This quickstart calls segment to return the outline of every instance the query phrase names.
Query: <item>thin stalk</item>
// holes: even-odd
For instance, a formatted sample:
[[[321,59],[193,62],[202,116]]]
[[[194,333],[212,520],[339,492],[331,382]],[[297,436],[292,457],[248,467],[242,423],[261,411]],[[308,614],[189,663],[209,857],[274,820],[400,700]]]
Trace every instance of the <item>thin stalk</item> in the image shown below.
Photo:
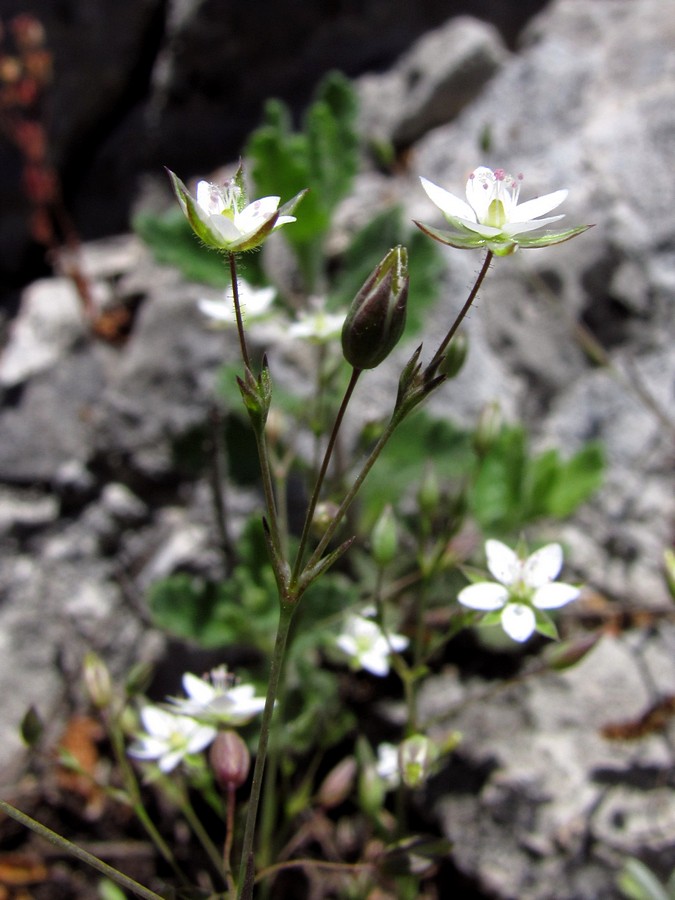
[[[246,339],[239,297],[238,284],[236,266],[236,256],[234,252],[229,252],[229,260],[230,274],[233,292],[233,297],[237,328],[243,362],[249,370],[251,369]]]
[[[279,621],[274,649],[271,662],[265,708],[263,714],[247,814],[242,849],[237,896],[239,900],[251,900],[253,891],[255,874],[254,853],[254,842],[256,823],[267,754],[272,719],[282,671],[289,632],[296,604],[286,599],[281,603]]]
[[[171,849],[161,835],[144,806],[136,778],[125,752],[123,735],[117,721],[114,719],[110,721],[109,734],[114,754],[121,771],[124,781],[124,785],[130,800],[133,811],[158,850],[181,881],[186,883],[186,879],[179,866]]]
[[[302,562],[310,532],[313,518],[316,507],[341,425],[347,408],[358,380],[363,370],[354,368],[337,414],[329,440],[325,451],[323,461],[315,483],[306,515],[292,576],[291,583],[295,584],[301,570]]]
[[[428,368],[432,373],[440,363],[443,357],[444,353],[470,308],[487,273],[494,255],[492,251],[488,250],[484,262],[466,302],[436,352]]]
[[[265,503],[268,515],[270,531],[276,549],[281,557],[283,554],[282,539],[274,488],[272,471],[264,427],[259,431],[256,427],[254,430],[260,466]]]
[[[223,866],[223,860],[218,849],[214,844],[191,803],[185,793],[181,789],[175,798],[180,809],[195,835],[206,852],[219,875],[224,878],[227,885],[227,871]]]
[[[222,417],[220,409],[215,403],[210,412],[211,438],[211,457],[210,476],[212,497],[220,547],[226,574],[232,571],[235,561],[235,553],[230,536],[228,526],[228,514],[225,493],[226,485],[222,428]]]
[[[226,883],[229,897],[234,897],[236,888],[232,877],[231,854],[234,835],[235,814],[236,802],[236,788],[230,783],[227,788],[226,809],[226,834],[223,852],[223,859]]]
[[[164,900],[161,896],[150,890],[93,855],[40,823],[3,800],[0,800],[0,810],[13,819],[48,841],[54,846],[93,868],[122,887],[144,900]]]

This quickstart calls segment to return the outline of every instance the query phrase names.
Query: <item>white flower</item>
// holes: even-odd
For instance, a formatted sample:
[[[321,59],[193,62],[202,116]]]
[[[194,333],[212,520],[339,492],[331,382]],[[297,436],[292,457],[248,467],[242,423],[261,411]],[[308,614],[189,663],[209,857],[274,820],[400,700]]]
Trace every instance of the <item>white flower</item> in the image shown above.
[[[270,196],[248,203],[244,183],[243,170],[240,165],[234,177],[221,186],[204,181],[197,183],[196,198],[192,197],[183,183],[174,173],[168,170],[179,203],[194,232],[204,243],[213,248],[232,252],[252,249],[261,244],[269,233],[285,224],[296,221],[291,213],[305,192],[300,193],[279,210],[280,196]]]
[[[377,747],[377,760],[375,766],[375,770],[378,776],[383,782],[387,790],[395,789],[400,784],[399,749],[391,743],[383,742]]]
[[[290,324],[287,330],[288,337],[306,339],[314,343],[323,344],[335,339],[341,334],[342,328],[347,313],[329,313],[322,309],[312,312],[300,313],[296,321]]]
[[[548,232],[534,236],[528,234],[565,217],[561,215],[538,218],[559,206],[566,198],[568,190],[560,190],[520,203],[518,201],[522,176],[515,177],[500,169],[493,170],[482,166],[474,170],[467,181],[465,201],[424,178],[420,179],[425,192],[442,213],[454,230],[449,233],[415,222],[421,230],[440,242],[462,249],[485,248],[500,256],[511,254],[518,246],[526,248],[547,246],[565,241],[585,231],[589,226],[582,226],[558,232]]]
[[[487,611],[501,611],[500,617],[502,626],[510,637],[519,642],[527,641],[537,626],[534,609],[543,610],[559,608],[576,599],[580,593],[578,588],[562,582],[553,583],[560,572],[563,562],[563,551],[558,543],[549,544],[524,559],[520,559],[513,550],[497,540],[488,540],[485,545],[489,572],[496,578],[496,582],[478,582],[463,589],[458,596],[458,602],[473,609]]]
[[[228,674],[226,667],[222,666],[215,669],[205,678],[200,678],[191,673],[186,673],[181,681],[188,698],[169,698],[169,702],[176,713],[192,717],[197,720],[212,725],[244,725],[263,710],[265,703],[265,697],[255,697],[255,686],[244,684],[234,685],[232,676]]]
[[[217,733],[215,728],[202,724],[189,717],[175,714],[155,706],[148,705],[142,709],[140,716],[146,733],[139,736],[129,748],[128,752],[131,757],[146,760],[157,760],[160,770],[165,773],[171,772],[186,755],[200,752],[212,742]]]
[[[386,676],[389,672],[389,656],[391,652],[400,652],[408,646],[408,640],[405,636],[394,634],[385,635],[376,623],[357,615],[350,615],[347,619],[343,631],[336,639],[336,644],[341,651],[350,658],[350,665],[355,670],[364,669],[378,676]]]
[[[238,295],[242,316],[245,322],[250,322],[267,317],[277,292],[273,287],[255,288],[243,280],[239,280],[238,287]],[[232,288],[228,287],[222,299],[216,300],[202,298],[197,301],[200,311],[216,324],[227,326],[236,324],[236,318]]]

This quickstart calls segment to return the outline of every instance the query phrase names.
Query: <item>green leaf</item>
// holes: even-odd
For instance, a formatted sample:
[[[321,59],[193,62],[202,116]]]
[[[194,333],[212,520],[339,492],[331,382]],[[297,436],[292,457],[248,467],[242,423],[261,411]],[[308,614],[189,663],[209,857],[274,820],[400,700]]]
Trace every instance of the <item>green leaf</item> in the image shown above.
[[[617,885],[624,896],[630,900],[669,900],[669,895],[655,875],[639,859],[629,858],[625,863],[623,868],[617,879]]]
[[[523,483],[526,460],[526,438],[523,429],[519,427],[509,427],[503,429],[480,460],[477,472],[469,491],[469,500],[470,506],[478,522],[485,530],[498,529],[510,530],[519,524],[523,491]]]

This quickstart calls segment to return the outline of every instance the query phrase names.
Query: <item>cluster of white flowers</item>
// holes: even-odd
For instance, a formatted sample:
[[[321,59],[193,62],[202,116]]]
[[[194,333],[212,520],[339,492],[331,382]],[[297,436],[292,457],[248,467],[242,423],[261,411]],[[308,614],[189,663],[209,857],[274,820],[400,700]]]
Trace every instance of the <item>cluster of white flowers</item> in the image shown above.
[[[169,698],[167,706],[147,705],[141,710],[140,717],[145,732],[139,734],[128,750],[130,756],[143,760],[156,761],[163,774],[172,771],[186,756],[200,752],[210,745],[221,728],[244,725],[263,710],[265,698],[255,696],[255,689],[252,685],[236,684],[224,666],[212,670],[204,679],[187,672],[183,677],[182,682],[187,698]]]

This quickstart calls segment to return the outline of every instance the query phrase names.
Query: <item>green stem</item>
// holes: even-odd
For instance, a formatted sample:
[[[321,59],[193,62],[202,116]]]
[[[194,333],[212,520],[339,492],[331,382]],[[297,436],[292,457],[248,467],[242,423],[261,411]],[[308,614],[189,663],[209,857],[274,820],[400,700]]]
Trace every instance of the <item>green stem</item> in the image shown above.
[[[223,859],[218,849],[214,844],[186,794],[180,787],[175,794],[171,792],[176,802],[195,835],[209,857],[216,870],[227,882],[226,873],[223,867]]]
[[[254,846],[255,831],[273,713],[280,682],[288,636],[296,605],[295,601],[284,598],[281,603],[279,621],[274,649],[271,662],[265,708],[264,708],[245,826],[240,866],[238,896],[239,900],[251,900],[255,880]]]
[[[168,863],[181,882],[186,882],[186,878],[180,869],[172,851],[161,835],[144,807],[141,794],[135,774],[126,755],[123,734],[115,716],[109,720],[109,735],[114,754],[121,771],[126,791],[131,803],[133,811],[157,849]]]
[[[251,369],[246,339],[239,297],[237,273],[236,268],[236,256],[234,252],[229,252],[229,260],[230,274],[233,292],[233,297],[237,328],[243,362],[249,370]]]
[[[450,329],[441,343],[428,367],[428,371],[434,372],[440,363],[449,344],[469,310],[487,273],[494,255],[492,251],[488,250],[482,267],[479,273],[472,289],[462,309]]]
[[[48,841],[54,846],[93,868],[117,883],[123,888],[130,891],[144,900],[162,900],[161,896],[150,890],[101,860],[97,857],[74,844],[11,805],[0,799],[0,810],[13,819]]]
[[[362,370],[354,368],[337,414],[329,440],[325,451],[323,461],[315,484],[307,511],[291,580],[291,584],[296,584],[300,572],[305,551],[311,528],[313,517],[337,438],[345,413]]]

